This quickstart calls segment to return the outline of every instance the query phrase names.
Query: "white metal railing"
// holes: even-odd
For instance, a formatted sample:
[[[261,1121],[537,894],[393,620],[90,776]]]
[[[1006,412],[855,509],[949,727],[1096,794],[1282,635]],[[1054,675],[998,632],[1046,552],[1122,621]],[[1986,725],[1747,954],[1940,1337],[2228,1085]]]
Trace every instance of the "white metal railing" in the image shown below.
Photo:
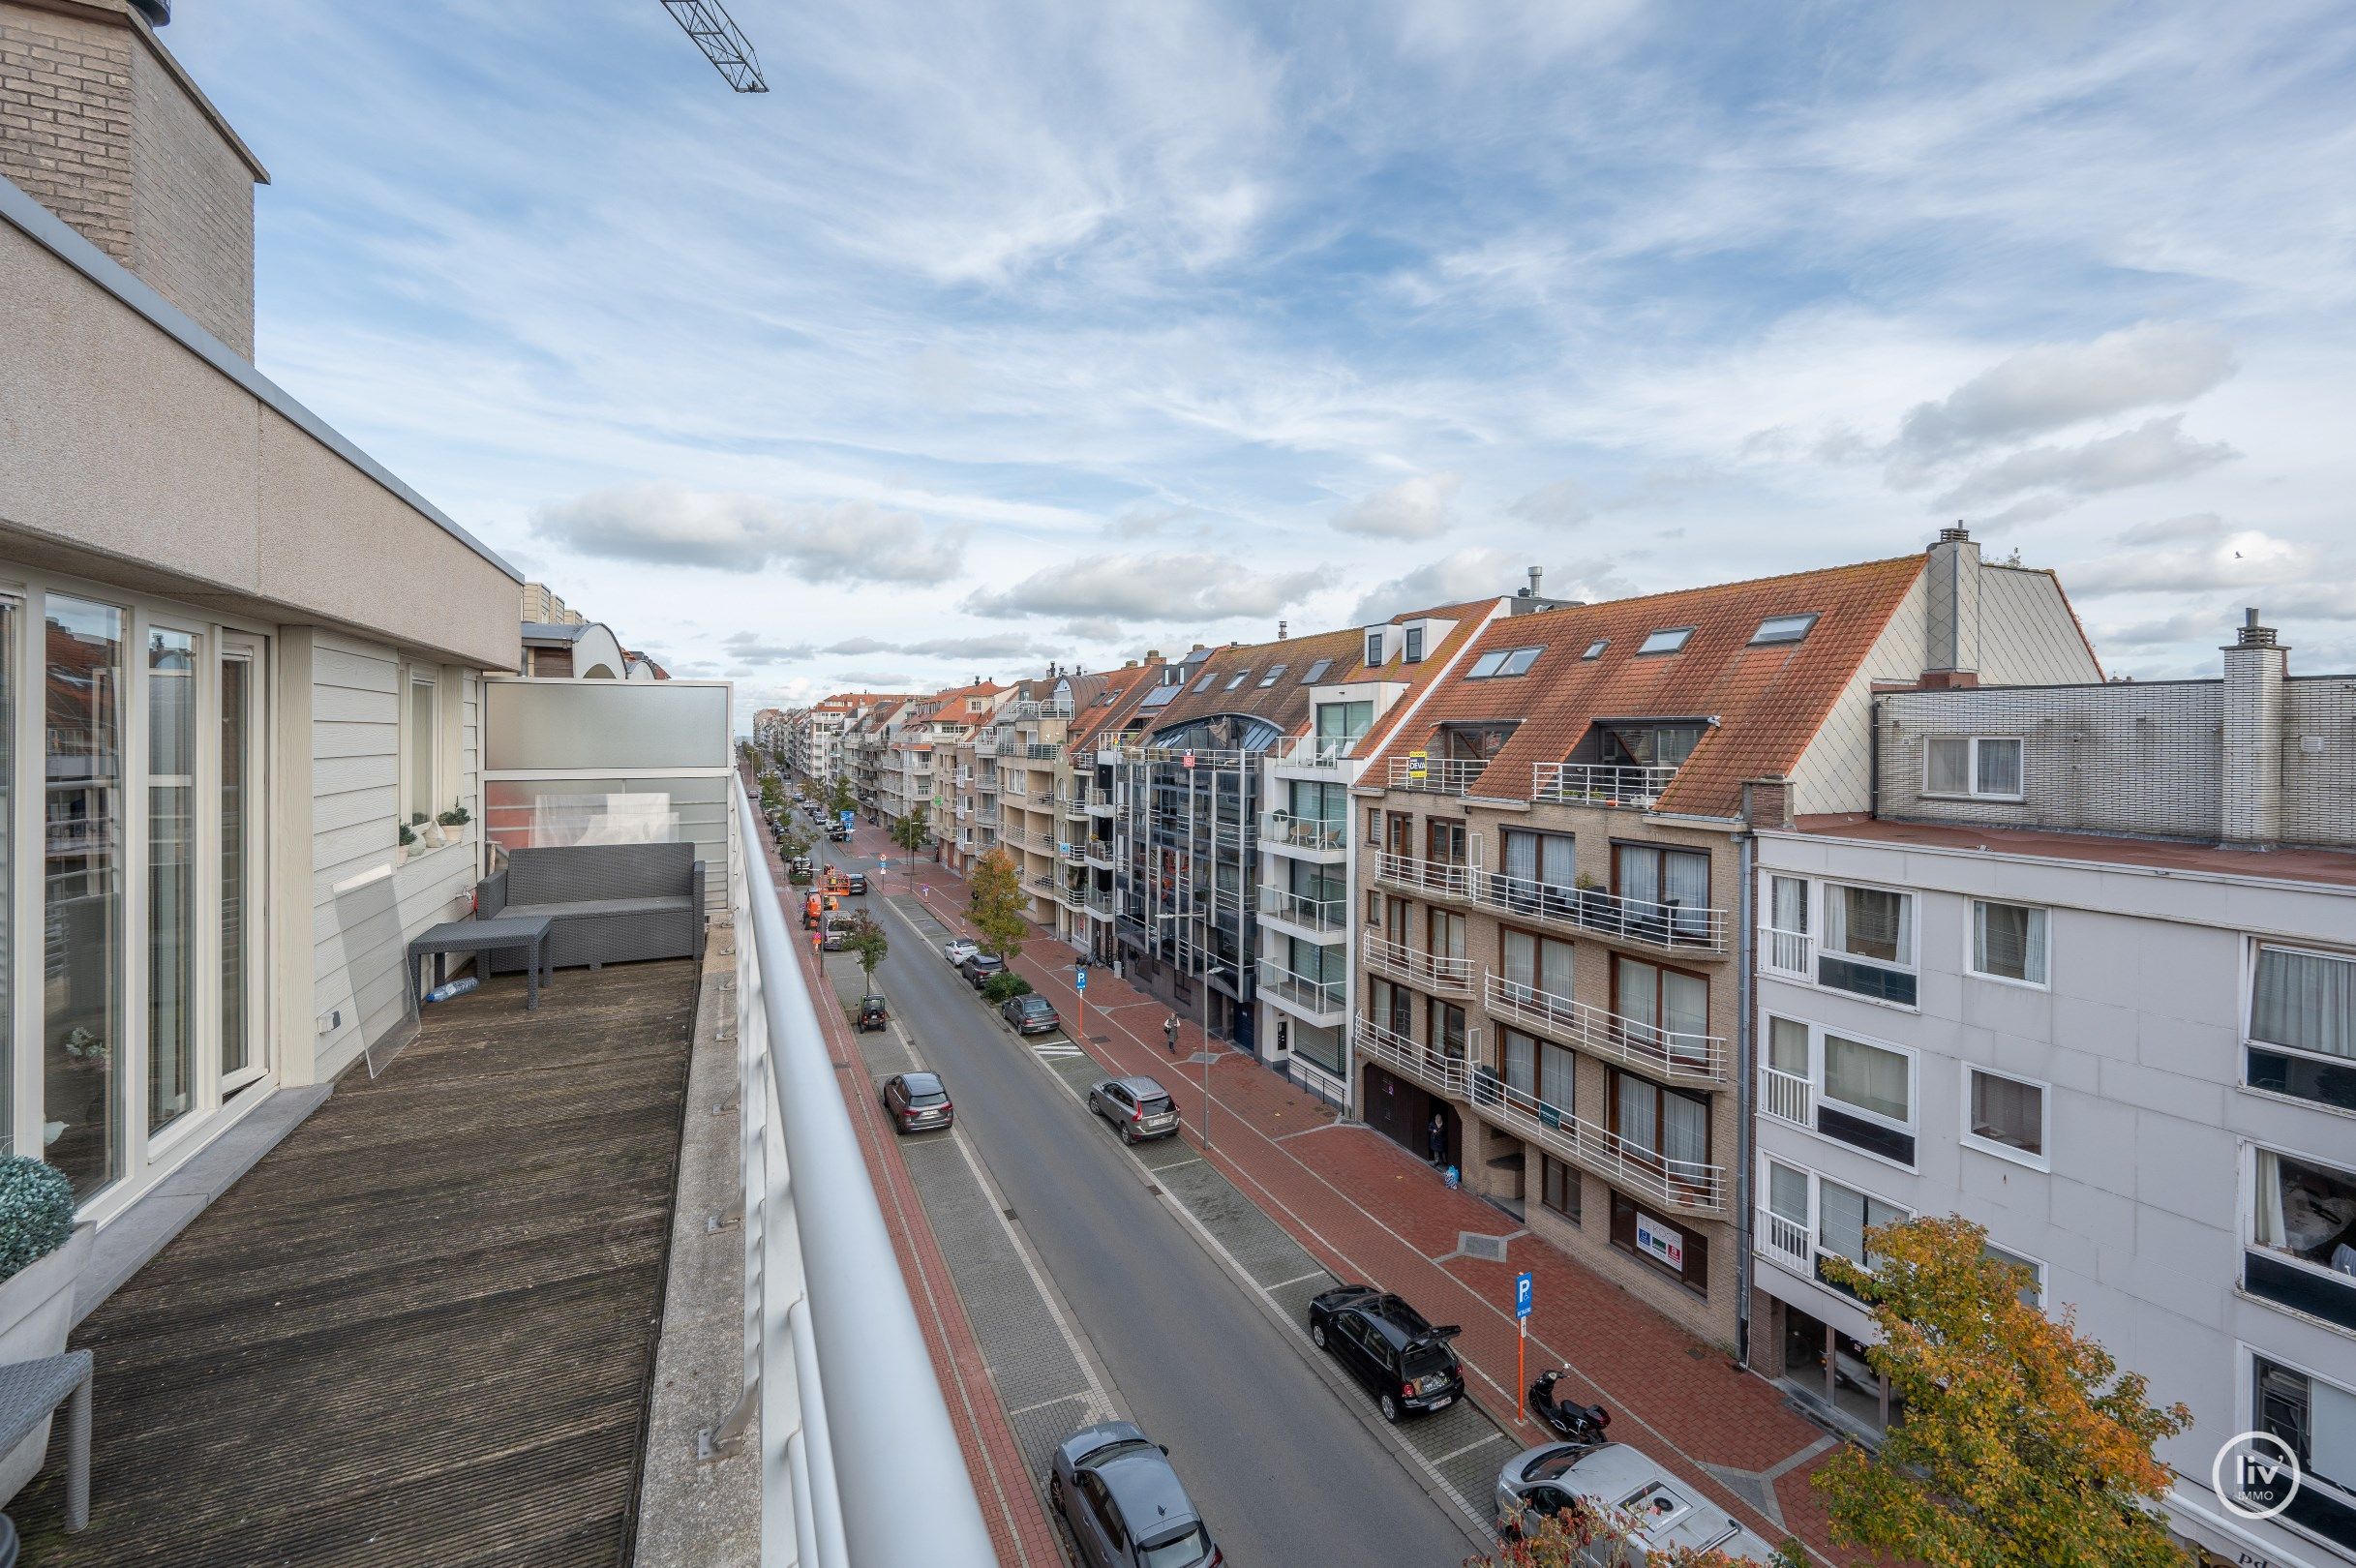
[[[1718,953],[1726,950],[1727,912],[1707,906],[1626,897],[1602,889],[1572,886],[1495,872],[1474,872],[1472,901],[1519,920],[1598,934],[1663,950]]]
[[[1805,980],[1814,980],[1814,940],[1808,933],[1763,926],[1759,933],[1759,954],[1762,968],[1781,976]]]
[[[1492,971],[1484,980],[1484,1006],[1493,1016],[1517,1021],[1565,1042],[1663,1075],[1724,1080],[1731,1059],[1727,1040],[1721,1037],[1667,1030],[1577,1000],[1511,980]]]
[[[1428,860],[1410,856],[1385,852],[1377,857],[1375,876],[1378,881],[1415,890],[1431,896],[1469,900],[1482,873],[1474,865]]]
[[[1757,1210],[1754,1236],[1762,1251],[1802,1274],[1812,1274],[1814,1252],[1813,1240],[1808,1225],[1763,1207]]]
[[[1364,935],[1362,950],[1366,962],[1423,989],[1444,994],[1469,996],[1472,990],[1473,965],[1469,958],[1431,954],[1387,939],[1371,930]]]
[[[1761,1112],[1801,1127],[1812,1126],[1812,1081],[1807,1076],[1792,1073],[1762,1063],[1759,1067],[1759,1108]]]
[[[1263,845],[1289,848],[1322,854],[1340,854],[1347,848],[1348,825],[1345,821],[1300,818],[1284,812],[1262,813],[1260,824],[1260,839]]]
[[[1389,783],[1392,788],[1458,795],[1465,794],[1478,781],[1488,766],[1486,759],[1395,757],[1391,760]]]
[[[1258,890],[1258,911],[1263,918],[1280,920],[1319,932],[1341,932],[1345,926],[1348,907],[1345,899],[1314,899],[1270,884],[1261,884]]]
[[[1082,849],[1086,862],[1091,865],[1110,869],[1114,863],[1111,842],[1091,835],[1082,842]]]
[[[997,1559],[855,1131],[762,845],[752,800],[737,790],[738,850],[730,889],[738,949],[736,989],[744,1250],[744,1363],[739,1406],[705,1437],[718,1447],[740,1443],[757,1413],[763,1568],[839,1568],[882,1562],[986,1563]]]
[[[1109,919],[1113,913],[1113,891],[1109,889],[1091,888],[1086,894],[1086,906],[1091,914]]]
[[[1115,814],[1115,804],[1110,795],[1103,791],[1091,791],[1085,801],[1086,814],[1092,818],[1102,817],[1109,818]]]
[[[1674,767],[1566,763],[1533,766],[1532,801],[1648,806],[1665,791],[1677,769]]]
[[[977,755],[994,757],[1000,755],[1002,737],[995,733],[985,733],[975,739],[974,744]]]
[[[1624,1191],[1646,1196],[1661,1204],[1696,1213],[1719,1213],[1725,1210],[1728,1185],[1724,1166],[1670,1158],[1508,1084],[1490,1070],[1405,1039],[1362,1017],[1354,1022],[1353,1036],[1356,1047],[1374,1060],[1447,1097],[1467,1101],[1488,1118],[1519,1135],[1604,1176]]]
[[[1317,1015],[1320,1021],[1340,1016],[1345,1009],[1345,982],[1342,980],[1317,980],[1302,976],[1273,959],[1263,957],[1257,961],[1257,985],[1260,992],[1286,1002],[1306,1012]]]
[[[1057,852],[1059,859],[1070,865],[1077,865],[1084,864],[1086,860],[1086,849],[1083,843],[1074,841],[1060,845]]]
[[[1311,735],[1294,739],[1277,758],[1285,766],[1313,768],[1332,768],[1346,759],[1355,742],[1356,737]]]
[[[1071,792],[1064,797],[1060,803],[1062,814],[1067,820],[1084,821],[1088,815],[1087,808],[1091,792],[1086,785],[1074,785]]]
[[[1060,757],[1063,749],[1060,745],[1045,742],[1030,741],[1023,745],[1023,756],[1026,761],[1036,762],[1042,761],[1053,761]]]
[[[1016,720],[1041,719],[1069,719],[1073,714],[1073,706],[1068,698],[1043,701],[1020,701],[1013,705],[1012,717]]]

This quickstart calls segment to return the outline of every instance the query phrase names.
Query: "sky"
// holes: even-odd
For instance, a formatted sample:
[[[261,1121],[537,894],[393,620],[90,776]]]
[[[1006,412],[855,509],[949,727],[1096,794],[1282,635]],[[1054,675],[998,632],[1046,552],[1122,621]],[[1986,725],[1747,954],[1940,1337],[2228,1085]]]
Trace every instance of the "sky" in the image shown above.
[[[166,37],[273,174],[257,195],[259,366],[530,576],[681,674],[738,680],[740,714],[845,688],[914,689],[1298,632],[1516,588],[1538,565],[1549,595],[1604,598],[1912,553],[1960,520],[1995,558],[2056,570],[2114,675],[2210,675],[2246,604],[2282,630],[2295,674],[2356,670],[2356,7],[2337,5],[1650,3],[1646,0],[730,0],[771,91],[734,95],[657,2],[182,0]]]

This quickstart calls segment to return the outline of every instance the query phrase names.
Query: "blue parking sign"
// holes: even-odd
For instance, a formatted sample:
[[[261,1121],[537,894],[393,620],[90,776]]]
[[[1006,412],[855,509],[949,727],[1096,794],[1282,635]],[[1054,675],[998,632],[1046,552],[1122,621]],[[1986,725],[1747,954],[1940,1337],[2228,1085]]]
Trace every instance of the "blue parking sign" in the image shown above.
[[[1074,986],[1075,992],[1083,993],[1087,987],[1089,972],[1088,966],[1084,963],[1075,966]]]
[[[1524,1272],[1517,1275],[1515,1285],[1515,1314],[1518,1319],[1525,1319],[1530,1315],[1533,1304],[1533,1282],[1531,1273]]]

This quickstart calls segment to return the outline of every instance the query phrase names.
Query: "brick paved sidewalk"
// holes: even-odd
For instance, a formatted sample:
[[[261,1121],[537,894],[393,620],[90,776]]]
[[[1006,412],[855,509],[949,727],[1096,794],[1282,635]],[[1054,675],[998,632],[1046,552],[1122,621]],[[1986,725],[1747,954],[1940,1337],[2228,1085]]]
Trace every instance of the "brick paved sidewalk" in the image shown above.
[[[1824,1511],[1806,1479],[1834,1450],[1827,1433],[1788,1407],[1781,1391],[1520,1228],[1508,1214],[1444,1182],[1431,1167],[1371,1128],[1339,1120],[1332,1109],[1245,1055],[1221,1047],[1213,1053],[1209,1159],[1284,1227],[1343,1278],[1372,1281],[1406,1296],[1435,1321],[1458,1320],[1473,1396],[1511,1431],[1535,1444],[1541,1433],[1522,1415],[1511,1302],[1514,1274],[1533,1273],[1536,1299],[1526,1355],[1530,1374],[1552,1365],[1571,1368],[1582,1398],[1604,1402],[1614,1414],[1614,1436],[1648,1451],[1771,1542],[1796,1534],[1826,1561],[1863,1560],[1829,1547]],[[1163,1023],[1171,1010],[1098,966],[1092,967],[1079,1043],[1113,1071],[1153,1073],[1174,1094],[1191,1142],[1202,1143],[1203,1033],[1184,1016],[1175,1058],[1163,1048]],[[1014,966],[1075,1025],[1078,999],[1072,986],[1075,950],[1051,934],[1029,939]],[[927,860],[916,869],[934,915],[964,931],[965,882]],[[1503,1263],[1460,1254],[1463,1234],[1512,1238]],[[907,873],[906,853],[891,849],[893,886]],[[869,854],[870,830],[861,829],[855,846]]]

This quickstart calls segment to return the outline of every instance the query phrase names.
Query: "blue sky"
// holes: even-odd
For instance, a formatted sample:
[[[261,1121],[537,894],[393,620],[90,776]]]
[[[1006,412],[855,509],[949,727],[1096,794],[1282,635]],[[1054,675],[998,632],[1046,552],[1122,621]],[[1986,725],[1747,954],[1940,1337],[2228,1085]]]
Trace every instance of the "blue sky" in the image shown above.
[[[1119,658],[1510,588],[1535,563],[1556,594],[1616,595],[1911,552],[1959,517],[1997,554],[2058,569],[2114,671],[2206,674],[2243,604],[2263,605],[2305,672],[2356,668],[2356,10],[2341,6],[1667,4],[1623,0],[1379,0],[1251,6],[1196,0],[731,0],[773,91],[734,96],[654,0],[345,6],[306,0],[185,0],[166,37],[274,173],[258,197],[260,365],[523,567],[680,672],[733,676],[755,703]]]

